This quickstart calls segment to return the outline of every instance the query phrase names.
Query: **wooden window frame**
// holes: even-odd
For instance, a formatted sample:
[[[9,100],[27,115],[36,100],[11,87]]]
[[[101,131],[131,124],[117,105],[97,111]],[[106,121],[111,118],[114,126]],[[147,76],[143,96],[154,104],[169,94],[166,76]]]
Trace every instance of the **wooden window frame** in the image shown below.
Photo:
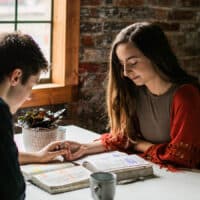
[[[78,81],[79,52],[80,23],[80,0],[54,0],[53,15],[53,29],[52,46],[53,44],[52,53],[52,64],[51,68],[52,72],[52,83],[46,84],[39,84],[34,87],[32,93],[31,100],[27,101],[21,106],[22,108],[27,107],[39,106],[56,104],[60,104],[64,103],[71,102],[76,98]]]

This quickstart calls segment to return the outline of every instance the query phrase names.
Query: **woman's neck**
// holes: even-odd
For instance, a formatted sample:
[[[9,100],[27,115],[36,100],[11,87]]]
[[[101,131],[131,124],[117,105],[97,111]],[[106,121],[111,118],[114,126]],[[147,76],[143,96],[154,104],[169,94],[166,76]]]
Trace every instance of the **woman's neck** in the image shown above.
[[[159,78],[158,78],[156,79],[155,79],[146,84],[146,86],[151,93],[158,96],[163,94],[167,92],[172,85],[172,83]]]

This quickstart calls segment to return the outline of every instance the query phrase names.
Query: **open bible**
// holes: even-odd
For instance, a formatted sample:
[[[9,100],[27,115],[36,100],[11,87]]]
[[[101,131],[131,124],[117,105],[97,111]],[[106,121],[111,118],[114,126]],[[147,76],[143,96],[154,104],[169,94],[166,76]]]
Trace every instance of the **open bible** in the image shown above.
[[[34,184],[47,191],[52,194],[54,193],[65,192],[77,189],[84,188],[89,186],[89,177],[92,172],[100,171],[104,171],[113,172],[117,174],[117,179],[118,183],[126,183],[136,181],[136,180],[148,178],[153,176],[153,169],[151,164],[142,158],[134,154],[130,155],[117,151],[112,151],[114,152],[109,152],[87,156],[72,163],[69,162],[65,163],[34,165],[25,165],[21,166],[21,170],[25,177]]]

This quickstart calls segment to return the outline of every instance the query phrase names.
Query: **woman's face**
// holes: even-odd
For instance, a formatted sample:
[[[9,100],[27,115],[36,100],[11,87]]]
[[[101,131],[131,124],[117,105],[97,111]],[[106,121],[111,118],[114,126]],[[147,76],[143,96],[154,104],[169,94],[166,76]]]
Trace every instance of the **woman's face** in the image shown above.
[[[124,72],[124,76],[128,77],[130,79],[138,86],[146,85],[160,75],[156,72],[151,62],[148,58],[143,55],[143,53],[132,44],[130,43],[121,43],[123,44],[119,44],[116,49],[116,54],[123,68]]]

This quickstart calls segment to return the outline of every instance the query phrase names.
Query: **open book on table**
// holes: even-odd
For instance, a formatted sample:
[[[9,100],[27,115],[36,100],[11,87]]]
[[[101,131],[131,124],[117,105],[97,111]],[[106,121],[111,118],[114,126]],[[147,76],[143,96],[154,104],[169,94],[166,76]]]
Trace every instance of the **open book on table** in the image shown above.
[[[54,193],[65,192],[77,189],[84,188],[89,186],[89,177],[92,172],[100,171],[104,171],[113,172],[117,174],[118,183],[125,183],[134,181],[138,179],[142,179],[153,176],[153,169],[151,164],[135,154],[129,155],[118,151],[114,151],[110,152],[103,153],[87,156],[72,163],[68,162],[64,163],[48,164],[43,164],[25,165],[21,166],[21,170],[25,177],[30,181],[36,185],[52,194]]]

